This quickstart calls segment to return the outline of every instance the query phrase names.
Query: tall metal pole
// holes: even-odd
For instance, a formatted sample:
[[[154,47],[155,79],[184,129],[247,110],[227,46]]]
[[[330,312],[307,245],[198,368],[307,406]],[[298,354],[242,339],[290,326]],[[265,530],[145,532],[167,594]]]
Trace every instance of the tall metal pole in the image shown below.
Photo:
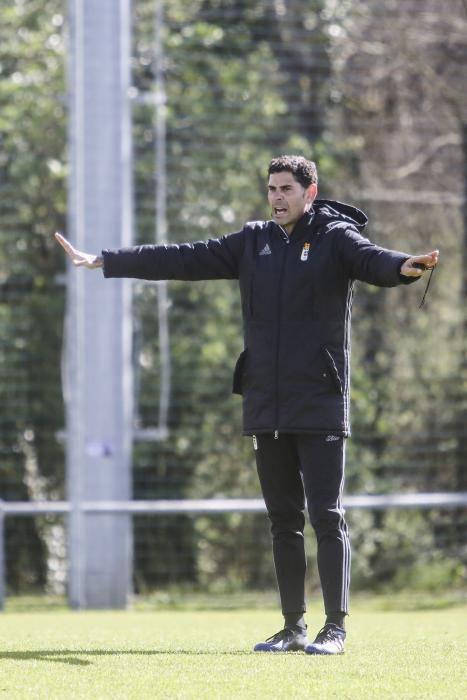
[[[81,501],[126,500],[131,497],[132,393],[131,357],[131,287],[128,281],[104,280],[101,272],[70,268],[68,274],[68,288],[66,342],[67,468],[68,494],[72,507],[69,523],[69,594],[73,608],[117,608],[126,606],[132,575],[132,550],[131,517],[127,514],[83,514]],[[70,123],[69,237],[78,249],[99,253],[102,248],[130,245],[132,240],[132,173],[131,122],[129,97],[130,63],[131,0],[68,0],[70,27],[70,48],[69,87]]]
[[[156,211],[156,243],[163,244],[167,242],[167,193],[166,120],[165,60],[164,49],[164,0],[156,0],[154,33],[155,45],[154,55],[155,127],[155,177],[156,189],[155,193]],[[158,304],[160,371],[161,381],[160,388],[158,438],[163,439],[168,435],[168,415],[170,398],[171,380],[170,343],[168,317],[169,304],[167,283],[163,281],[158,283],[157,296]]]

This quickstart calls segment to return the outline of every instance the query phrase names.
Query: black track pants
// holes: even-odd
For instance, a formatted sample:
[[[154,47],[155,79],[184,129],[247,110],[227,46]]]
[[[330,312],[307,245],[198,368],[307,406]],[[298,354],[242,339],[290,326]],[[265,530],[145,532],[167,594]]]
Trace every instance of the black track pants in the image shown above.
[[[303,530],[305,522],[304,511],[306,505],[317,539],[318,566],[326,614],[337,611],[348,612],[348,593],[350,578],[350,542],[341,501],[344,479],[345,455],[345,439],[337,436],[304,434],[281,434],[276,438],[268,434],[261,434],[253,437],[258,474],[271,525],[274,560],[283,614],[305,611],[304,589],[306,565]]]

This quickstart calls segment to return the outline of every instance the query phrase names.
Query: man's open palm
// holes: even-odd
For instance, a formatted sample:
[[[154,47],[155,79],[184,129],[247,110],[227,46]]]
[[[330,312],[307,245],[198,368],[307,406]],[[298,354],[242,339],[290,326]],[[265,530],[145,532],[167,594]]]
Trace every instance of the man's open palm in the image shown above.
[[[75,266],[81,266],[89,269],[93,269],[102,267],[103,263],[102,257],[80,251],[74,248],[66,238],[57,232],[54,235],[58,243],[63,247]]]

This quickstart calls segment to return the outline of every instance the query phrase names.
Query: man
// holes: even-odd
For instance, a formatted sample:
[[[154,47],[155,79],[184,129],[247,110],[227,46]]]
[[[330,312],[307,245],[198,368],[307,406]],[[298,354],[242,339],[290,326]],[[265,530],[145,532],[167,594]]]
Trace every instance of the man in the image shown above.
[[[271,160],[268,171],[268,198],[273,220],[246,223],[240,231],[217,239],[180,245],[142,246],[117,250],[104,250],[100,257],[75,250],[59,233],[55,235],[77,266],[103,269],[104,277],[129,277],[153,280],[169,279],[192,280],[229,278],[239,280],[244,324],[245,348],[235,365],[233,391],[243,395],[244,434],[252,436],[259,478],[271,525],[274,560],[285,626],[281,631],[255,646],[255,651],[305,651],[310,654],[335,654],[343,652],[350,576],[350,540],[342,506],[346,438],[350,435],[349,396],[350,318],[354,280],[387,287],[414,281],[438,263],[438,250],[418,257],[378,247],[361,235],[368,219],[361,211],[342,203],[317,199],[317,173],[315,163],[300,156],[284,156]],[[305,504],[317,538],[317,559],[326,615],[325,625],[309,645],[305,620],[304,586],[306,562],[304,544]]]

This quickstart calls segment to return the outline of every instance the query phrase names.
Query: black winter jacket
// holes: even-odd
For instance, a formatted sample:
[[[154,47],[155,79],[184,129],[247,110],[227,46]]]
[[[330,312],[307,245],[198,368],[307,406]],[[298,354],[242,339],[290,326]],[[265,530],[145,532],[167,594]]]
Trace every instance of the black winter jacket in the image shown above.
[[[367,222],[366,216],[356,208],[339,202],[316,200],[312,212],[305,214],[295,227],[290,237],[273,221],[248,222],[240,232],[202,242],[160,246],[146,245],[123,249],[103,251],[105,277],[128,277],[152,280],[171,279],[186,280],[239,279],[244,325],[245,348],[238,359],[234,371],[233,392],[243,395],[244,431],[246,435],[269,432],[302,432],[349,435],[350,325],[354,280],[361,280],[381,287],[391,287],[414,280],[400,276],[400,268],[409,255],[377,246],[360,234]]]

